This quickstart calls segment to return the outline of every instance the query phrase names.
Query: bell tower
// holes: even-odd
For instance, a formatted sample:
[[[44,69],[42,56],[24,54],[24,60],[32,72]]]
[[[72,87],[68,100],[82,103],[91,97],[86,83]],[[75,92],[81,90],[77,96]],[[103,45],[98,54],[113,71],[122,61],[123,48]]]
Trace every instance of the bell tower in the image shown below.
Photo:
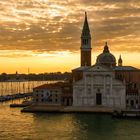
[[[82,31],[81,38],[81,49],[80,47],[81,51],[81,66],[91,66],[91,48],[92,50],[91,45],[91,38],[90,31],[87,18],[87,14],[85,11],[85,19]]]

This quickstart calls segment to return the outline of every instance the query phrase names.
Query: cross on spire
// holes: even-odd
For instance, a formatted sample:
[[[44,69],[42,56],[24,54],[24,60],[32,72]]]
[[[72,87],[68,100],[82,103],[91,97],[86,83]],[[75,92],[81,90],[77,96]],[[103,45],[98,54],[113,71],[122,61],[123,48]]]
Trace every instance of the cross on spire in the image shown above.
[[[105,44],[104,48],[103,53],[109,53],[109,49],[108,44],[106,41]]]

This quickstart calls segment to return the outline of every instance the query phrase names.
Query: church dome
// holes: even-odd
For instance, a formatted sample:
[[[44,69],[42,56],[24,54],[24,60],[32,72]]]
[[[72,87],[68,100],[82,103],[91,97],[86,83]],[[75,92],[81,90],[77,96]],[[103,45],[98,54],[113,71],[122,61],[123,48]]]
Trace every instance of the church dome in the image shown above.
[[[111,67],[112,66],[116,66],[116,60],[113,54],[110,53],[109,50],[107,43],[106,43],[104,48],[103,53],[102,53],[97,57],[96,64],[100,64],[105,65]]]

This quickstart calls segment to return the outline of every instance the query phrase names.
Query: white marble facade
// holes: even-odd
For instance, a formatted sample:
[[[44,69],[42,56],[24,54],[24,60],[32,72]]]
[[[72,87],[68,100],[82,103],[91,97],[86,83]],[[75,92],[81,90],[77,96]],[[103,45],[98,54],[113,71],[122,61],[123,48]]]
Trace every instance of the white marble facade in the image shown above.
[[[92,66],[83,71],[83,79],[79,81],[73,83],[73,106],[94,106],[98,105],[102,106],[111,107],[115,109],[125,109],[126,105],[126,91],[124,83],[120,81],[115,79],[115,75],[112,69],[105,66],[99,65],[96,65]]]

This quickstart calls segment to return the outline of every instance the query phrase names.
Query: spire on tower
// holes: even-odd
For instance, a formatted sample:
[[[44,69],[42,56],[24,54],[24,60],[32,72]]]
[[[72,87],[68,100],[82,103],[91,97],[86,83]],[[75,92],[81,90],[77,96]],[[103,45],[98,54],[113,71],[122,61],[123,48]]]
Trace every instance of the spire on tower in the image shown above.
[[[90,36],[90,31],[87,17],[87,12],[85,12],[85,18],[82,32],[82,36]]]
[[[118,60],[118,66],[122,66],[123,60],[122,62],[121,54]]]
[[[86,66],[84,65],[89,66],[91,66],[91,48],[92,50],[91,45],[91,38],[89,26],[88,23],[87,14],[85,11],[85,18],[82,31],[81,38],[81,66]]]

